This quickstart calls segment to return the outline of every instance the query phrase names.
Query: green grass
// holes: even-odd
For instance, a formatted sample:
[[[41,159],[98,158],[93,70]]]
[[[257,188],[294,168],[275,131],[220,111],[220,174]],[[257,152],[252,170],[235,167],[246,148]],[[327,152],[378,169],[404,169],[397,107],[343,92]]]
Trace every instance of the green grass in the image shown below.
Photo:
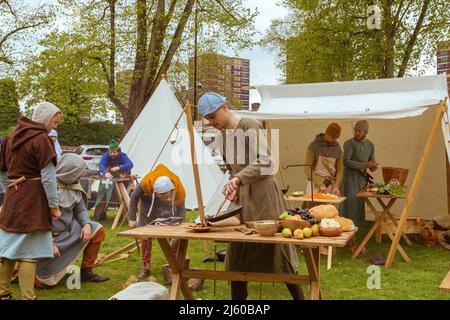
[[[438,245],[434,247],[427,248],[414,241],[412,247],[403,246],[411,259],[411,263],[405,263],[397,253],[393,268],[389,269],[381,268],[381,288],[369,290],[366,283],[369,276],[366,268],[371,264],[367,261],[374,252],[383,252],[387,255],[390,242],[385,237],[383,244],[378,245],[373,238],[369,243],[367,255],[362,255],[356,260],[351,260],[351,254],[344,249],[338,248],[337,255],[333,256],[333,263],[331,271],[326,269],[326,257],[322,255],[321,266],[321,284],[325,299],[446,299],[450,299],[450,294],[439,291],[438,286],[450,268],[450,252]],[[112,280],[102,283],[82,283],[80,290],[68,290],[64,279],[56,288],[44,290],[37,290],[38,300],[54,300],[107,299],[119,291],[130,276],[138,273],[141,267],[140,258],[136,250],[129,259],[111,263],[94,269],[97,273],[109,276]],[[264,299],[280,300],[291,298],[284,284],[267,284],[249,283],[249,299]],[[230,299],[230,287],[228,281],[216,281],[216,289],[214,294],[214,284],[213,280],[206,280],[202,290],[194,294],[195,298],[204,300],[217,299]],[[132,239],[115,236],[118,230],[110,231],[114,212],[110,212],[108,221],[104,224],[107,236],[101,247],[101,253],[109,253],[129,243]],[[190,258],[191,267],[206,269],[214,269],[214,262],[201,262],[206,256],[202,241],[191,241],[189,247],[188,254]],[[162,284],[162,271],[161,266],[166,262],[156,240],[153,245],[153,260],[152,274]],[[357,238],[360,242],[369,229],[363,228],[358,231]],[[306,275],[306,267],[303,258],[300,254],[300,272]],[[19,298],[20,292],[17,284],[13,284],[14,297]],[[304,285],[305,296],[309,299],[309,288]],[[223,271],[223,263],[217,261],[217,268]],[[193,219],[195,213],[188,213],[188,219]],[[208,245],[213,252],[214,243]],[[221,243],[216,250],[225,246]],[[127,226],[123,226],[120,230],[126,230]]]

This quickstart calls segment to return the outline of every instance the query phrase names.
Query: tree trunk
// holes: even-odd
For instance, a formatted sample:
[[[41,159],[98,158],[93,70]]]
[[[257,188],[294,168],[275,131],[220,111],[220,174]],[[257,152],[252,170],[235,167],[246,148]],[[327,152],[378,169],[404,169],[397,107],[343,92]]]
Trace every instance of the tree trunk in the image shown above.
[[[387,1],[384,12],[385,29],[384,27],[385,35],[386,47],[384,67],[384,74],[385,78],[394,78],[394,43],[395,27],[392,14],[392,0]]]
[[[411,57],[412,52],[416,43],[418,36],[423,25],[423,22],[427,13],[428,7],[430,3],[430,0],[424,0],[419,17],[414,30],[408,42],[403,55],[401,64],[399,68],[398,77],[403,77],[405,74],[408,63]]]
[[[169,23],[177,1],[173,0],[166,15],[165,10],[165,1],[159,0],[152,27],[151,37],[145,58],[145,63],[138,63],[142,61],[142,51],[137,50],[135,66],[132,84],[130,91],[130,98],[127,112],[122,112],[124,120],[124,135],[130,129],[134,121],[139,115],[154,92],[161,81],[161,76],[167,73],[173,58],[181,42],[183,33],[194,6],[195,0],[190,0],[186,1],[185,8],[172,37],[171,42],[167,50],[163,53],[164,41],[167,27]],[[138,9],[138,45],[143,46],[144,28],[141,24],[145,21],[139,17],[140,12]],[[139,4],[145,3],[145,0],[137,0]],[[147,33],[145,30],[145,38],[147,38]]]

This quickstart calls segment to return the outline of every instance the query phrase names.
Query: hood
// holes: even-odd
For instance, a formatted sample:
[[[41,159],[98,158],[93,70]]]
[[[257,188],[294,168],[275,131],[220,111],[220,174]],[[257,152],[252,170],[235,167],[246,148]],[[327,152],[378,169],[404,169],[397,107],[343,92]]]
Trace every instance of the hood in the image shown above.
[[[340,144],[336,141],[332,143],[327,142],[324,138],[325,135],[326,134],[322,133],[317,135],[314,141],[309,145],[309,148],[315,153],[319,155],[328,157],[337,158],[342,154],[342,150]]]
[[[26,142],[32,139],[41,134],[45,134],[46,137],[48,134],[46,127],[41,123],[35,122],[23,116],[21,116],[18,120],[16,128],[11,134],[10,137],[11,145],[11,149],[14,150],[22,146]]]
[[[78,182],[87,169],[87,165],[85,161],[79,155],[75,154],[68,153],[63,155],[59,160],[56,169],[56,176],[58,180],[67,185],[74,184]]]

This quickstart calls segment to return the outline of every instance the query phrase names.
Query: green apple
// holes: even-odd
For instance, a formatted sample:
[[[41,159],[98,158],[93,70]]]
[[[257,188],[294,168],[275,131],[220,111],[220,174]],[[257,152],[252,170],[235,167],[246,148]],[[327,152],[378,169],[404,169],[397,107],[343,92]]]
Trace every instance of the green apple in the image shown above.
[[[286,238],[291,238],[292,236],[292,231],[288,228],[284,228],[282,231],[282,236]]]
[[[279,216],[281,220],[282,219],[286,219],[289,218],[289,213],[288,212],[284,212]]]
[[[306,227],[306,228],[303,229],[303,233],[305,238],[310,238],[312,236],[313,232],[311,228]]]

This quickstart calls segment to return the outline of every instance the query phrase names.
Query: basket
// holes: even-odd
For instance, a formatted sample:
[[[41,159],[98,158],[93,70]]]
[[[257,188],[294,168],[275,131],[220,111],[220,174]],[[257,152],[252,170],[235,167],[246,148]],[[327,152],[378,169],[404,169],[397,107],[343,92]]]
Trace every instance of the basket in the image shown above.
[[[405,183],[409,172],[409,169],[390,167],[382,167],[382,173],[385,185],[386,184],[388,184],[391,180],[392,179],[397,179],[400,183],[401,186],[404,186]]]
[[[282,228],[288,228],[293,232],[297,229],[302,229],[306,227],[311,227],[311,225],[309,221],[305,220],[292,220],[285,219],[281,220],[278,221],[281,221]]]

